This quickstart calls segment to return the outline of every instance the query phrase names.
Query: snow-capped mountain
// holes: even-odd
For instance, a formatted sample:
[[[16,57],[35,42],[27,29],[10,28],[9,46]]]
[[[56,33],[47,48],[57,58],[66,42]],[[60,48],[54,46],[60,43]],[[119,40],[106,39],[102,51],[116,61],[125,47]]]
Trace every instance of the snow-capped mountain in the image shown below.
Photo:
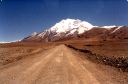
[[[74,20],[76,19],[64,19],[66,20],[62,20],[58,23],[57,23],[53,26],[47,30],[44,31],[39,33],[35,32],[31,35],[23,39],[22,41],[39,41],[48,42],[61,40],[65,40],[73,38],[73,39],[78,38],[96,38],[100,39],[99,38],[104,40],[105,39],[116,39],[114,38],[123,39],[127,39],[128,37],[128,27],[124,26],[104,26],[98,27],[100,26],[94,26],[88,22],[79,20],[80,19]]]

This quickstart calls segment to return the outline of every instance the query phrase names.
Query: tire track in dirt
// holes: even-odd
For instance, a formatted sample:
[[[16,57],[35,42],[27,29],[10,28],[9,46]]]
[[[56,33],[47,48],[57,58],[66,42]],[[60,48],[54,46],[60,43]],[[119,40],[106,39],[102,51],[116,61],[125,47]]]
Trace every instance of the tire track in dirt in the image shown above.
[[[2,69],[2,72],[0,69],[0,84],[32,84],[29,82],[33,82],[35,78],[39,75],[42,68],[43,67],[44,67],[47,62],[53,59],[50,57],[59,50],[56,48],[48,51],[45,52],[47,53],[39,54],[39,56],[33,58],[25,59],[21,60],[21,62],[16,63],[15,62],[13,66],[9,67],[6,69]],[[49,55],[49,52],[53,52],[51,53]]]

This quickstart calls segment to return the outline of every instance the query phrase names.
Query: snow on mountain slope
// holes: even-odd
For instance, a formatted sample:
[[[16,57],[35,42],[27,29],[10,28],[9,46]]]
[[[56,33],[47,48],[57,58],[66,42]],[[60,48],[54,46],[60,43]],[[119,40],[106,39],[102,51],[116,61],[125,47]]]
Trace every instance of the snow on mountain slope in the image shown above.
[[[68,31],[70,31],[74,29],[79,28],[83,27],[83,30],[88,30],[92,28],[94,26],[89,23],[84,21],[82,21],[78,19],[77,20],[73,19],[65,19],[67,20],[63,20],[58,23],[56,23],[53,27],[52,26],[50,30],[52,31],[56,31],[58,33],[66,32],[65,33]],[[80,33],[82,32],[78,29],[78,33],[79,31]]]
[[[7,41],[3,42],[5,41],[1,42],[0,43],[0,44],[9,43],[20,42],[22,40],[16,40],[12,41]]]
[[[64,19],[66,20],[61,20],[61,21],[57,23],[49,29],[39,33],[34,32],[33,34],[23,39],[22,41],[42,41],[47,42],[52,41],[56,41],[64,39],[77,38],[82,37],[80,36],[89,37],[98,37],[107,38],[111,37],[114,38],[112,37],[116,38],[114,37],[119,38],[127,38],[128,36],[128,28],[123,26],[104,26],[98,27],[100,26],[94,26],[91,24],[85,21],[82,21],[78,19],[77,20],[73,19]]]
[[[101,28],[107,28],[105,29],[109,28],[107,29],[112,28],[116,27],[117,26],[113,25],[111,26],[101,26]]]

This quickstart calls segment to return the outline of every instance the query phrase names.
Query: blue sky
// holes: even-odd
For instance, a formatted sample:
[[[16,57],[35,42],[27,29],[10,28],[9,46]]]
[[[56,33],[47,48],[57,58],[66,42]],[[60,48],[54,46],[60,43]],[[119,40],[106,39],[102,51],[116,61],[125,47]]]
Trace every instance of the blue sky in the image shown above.
[[[33,32],[35,31],[38,32],[42,31],[47,28],[49,28],[55,24],[56,23],[63,19],[69,18],[76,19],[84,20],[90,22],[91,24],[100,26],[107,25],[128,25],[128,4],[127,0],[2,0],[4,1],[0,2],[0,41],[11,41],[21,39],[29,35]]]

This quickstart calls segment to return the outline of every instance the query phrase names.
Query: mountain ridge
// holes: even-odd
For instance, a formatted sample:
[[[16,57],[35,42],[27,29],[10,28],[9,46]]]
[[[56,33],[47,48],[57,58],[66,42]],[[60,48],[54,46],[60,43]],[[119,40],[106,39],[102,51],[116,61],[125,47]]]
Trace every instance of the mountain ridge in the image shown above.
[[[55,25],[48,29],[43,31],[44,32],[37,33],[35,32],[31,35],[23,39],[22,41],[28,42],[30,41],[47,42],[59,41],[63,40],[82,38],[94,38],[102,40],[117,39],[128,39],[128,27],[126,26],[114,26],[116,25],[110,26],[94,26],[88,22],[79,20],[80,19],[64,19],[66,20],[61,20],[61,21],[55,24]]]

